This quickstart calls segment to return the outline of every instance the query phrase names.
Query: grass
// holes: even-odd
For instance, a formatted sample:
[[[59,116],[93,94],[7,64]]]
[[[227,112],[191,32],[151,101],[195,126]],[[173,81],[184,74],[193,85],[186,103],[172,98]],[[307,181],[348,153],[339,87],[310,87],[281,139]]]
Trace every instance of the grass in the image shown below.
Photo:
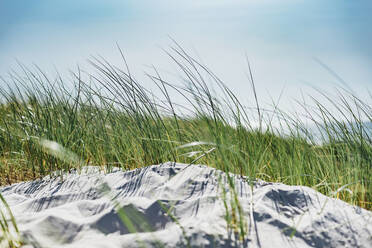
[[[252,97],[256,103],[255,117],[241,103],[234,94],[213,72],[190,56],[177,43],[166,53],[179,69],[180,83],[169,82],[155,69],[147,75],[162,94],[156,96],[133,77],[124,58],[124,70],[111,64],[102,58],[95,58],[90,61],[94,69],[94,73],[84,73],[79,70],[73,74],[73,79],[67,82],[60,76],[52,79],[38,68],[31,70],[20,64],[21,72],[9,74],[0,85],[0,185],[39,178],[56,170],[68,171],[72,168],[86,164],[121,167],[126,170],[169,161],[189,163],[202,163],[221,170],[267,181],[309,186],[323,193],[370,210],[372,209],[371,183],[371,161],[372,156],[371,137],[365,126],[366,122],[372,121],[372,107],[347,90],[340,89],[338,98],[331,98],[324,94],[322,100],[313,97],[312,108],[306,103],[299,103],[309,122],[323,135],[321,144],[312,136],[312,132],[295,113],[286,113],[273,106],[272,112],[260,108],[254,86],[253,76],[250,78],[253,88]],[[79,157],[79,164],[69,157],[53,156],[49,150],[59,145]],[[274,118],[280,120],[281,130],[276,129],[271,123]],[[259,120],[259,128],[253,127],[254,118]],[[239,204],[234,208],[239,213]],[[329,111],[330,104],[335,111]]]
[[[10,248],[14,248],[21,247],[22,243],[18,228],[16,222],[16,221],[9,207],[9,206],[2,195],[0,193],[0,244],[0,248],[6,248],[6,247]]]

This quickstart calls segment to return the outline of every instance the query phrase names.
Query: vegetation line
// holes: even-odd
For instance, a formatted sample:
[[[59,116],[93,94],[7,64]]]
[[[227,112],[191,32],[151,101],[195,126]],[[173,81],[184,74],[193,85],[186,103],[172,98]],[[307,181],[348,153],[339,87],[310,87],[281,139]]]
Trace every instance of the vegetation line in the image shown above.
[[[176,42],[167,53],[178,68],[181,82],[168,81],[154,68],[154,75],[147,73],[149,79],[160,92],[156,94],[137,80],[131,72],[121,50],[120,54],[124,60],[124,68],[118,67],[101,58],[92,58],[93,73],[89,73],[78,70],[69,81],[59,76],[51,78],[39,68],[30,69],[20,64],[20,71],[1,78],[0,93],[0,185],[39,178],[56,170],[66,171],[87,164],[101,165],[109,167],[113,165],[128,169],[170,161],[192,164],[196,162],[208,165],[229,173],[276,182],[313,187],[324,194],[336,197],[354,205],[372,210],[371,181],[372,144],[368,123],[372,122],[372,109],[368,102],[361,100],[350,91],[339,89],[336,99],[320,91],[320,97],[313,96],[312,101],[300,103],[306,118],[295,113],[285,113],[275,104],[272,110],[260,106],[251,69],[248,65],[256,106],[250,109],[242,104],[232,90],[204,65],[193,58]],[[57,154],[60,146],[73,153],[55,156],[41,144],[53,145],[52,150]],[[306,122],[318,129],[319,137],[309,127]],[[80,163],[73,163],[71,154],[76,154]],[[196,144],[176,149],[184,144]],[[259,127],[254,126],[255,120],[259,121]],[[278,120],[278,124],[273,126],[273,120]]]

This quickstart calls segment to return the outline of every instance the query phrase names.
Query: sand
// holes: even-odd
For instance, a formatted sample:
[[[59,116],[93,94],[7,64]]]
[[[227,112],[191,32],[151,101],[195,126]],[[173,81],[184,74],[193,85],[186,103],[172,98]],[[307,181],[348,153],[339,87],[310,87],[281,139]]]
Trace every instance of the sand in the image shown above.
[[[186,164],[166,163],[125,172],[117,169],[105,174],[96,167],[86,167],[80,172],[76,171],[59,177],[46,177],[41,180],[20,183],[0,188],[0,191],[8,202],[14,214],[23,237],[29,243],[26,247],[144,247],[306,247],[372,247],[372,213],[339,200],[325,196],[308,187],[298,186],[290,186],[278,183],[269,183],[259,180],[250,184],[246,178],[234,176],[235,189],[243,215],[243,226],[247,232],[244,240],[239,240],[234,224],[227,228],[226,207],[231,210],[231,197],[233,192],[227,183],[225,173],[200,164],[186,167]],[[226,191],[227,200],[223,201],[223,187]]]

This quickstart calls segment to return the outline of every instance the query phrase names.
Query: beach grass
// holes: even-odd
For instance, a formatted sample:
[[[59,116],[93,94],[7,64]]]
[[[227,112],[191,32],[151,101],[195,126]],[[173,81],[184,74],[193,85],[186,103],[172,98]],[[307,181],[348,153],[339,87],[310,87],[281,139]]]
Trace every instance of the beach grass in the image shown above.
[[[15,248],[19,247],[23,244],[21,238],[18,227],[16,221],[8,204],[5,200],[3,196],[0,193],[0,248]]]
[[[37,179],[57,170],[66,171],[89,164],[102,166],[107,169],[114,166],[127,170],[169,161],[204,164],[228,172],[272,182],[280,182],[291,185],[302,185],[311,187],[324,194],[370,210],[372,209],[371,181],[371,165],[372,157],[371,136],[365,123],[372,122],[372,110],[370,105],[346,89],[339,89],[338,98],[331,98],[324,93],[321,99],[313,97],[312,103],[299,103],[307,117],[305,121],[295,113],[286,113],[274,105],[271,110],[261,108],[256,93],[253,77],[249,77],[252,88],[251,97],[256,104],[251,112],[222,81],[204,65],[193,58],[176,43],[167,53],[179,70],[180,80],[176,82],[164,79],[155,68],[147,76],[161,94],[155,95],[132,75],[124,58],[124,66],[118,67],[99,57],[89,60],[95,72],[89,73],[77,70],[68,81],[60,76],[51,78],[38,68],[29,69],[21,64],[18,70],[2,78],[0,93],[0,186],[22,181]],[[315,128],[321,137],[314,137]],[[63,157],[54,155],[62,150]],[[273,119],[279,121],[273,126]],[[234,208],[239,213],[239,205]],[[239,227],[243,233],[245,227]]]

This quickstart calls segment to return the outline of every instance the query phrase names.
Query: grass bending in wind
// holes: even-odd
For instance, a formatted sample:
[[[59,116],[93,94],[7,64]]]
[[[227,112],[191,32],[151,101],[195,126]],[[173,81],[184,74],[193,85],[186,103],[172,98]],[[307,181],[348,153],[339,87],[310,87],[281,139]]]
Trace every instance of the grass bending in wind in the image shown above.
[[[166,52],[179,70],[180,83],[176,84],[162,77],[156,69],[146,75],[163,95],[155,95],[134,78],[123,56],[124,66],[118,67],[101,58],[94,58],[90,62],[96,72],[89,74],[79,71],[73,74],[73,79],[67,82],[60,76],[54,79],[49,78],[43,71],[37,68],[31,70],[20,64],[21,73],[12,73],[2,80],[0,91],[0,184],[5,185],[19,181],[36,179],[57,170],[68,171],[72,168],[88,164],[119,167],[129,169],[170,161],[206,164],[221,170],[267,181],[309,186],[325,194],[368,209],[372,209],[371,184],[371,137],[364,127],[365,120],[372,121],[372,110],[369,105],[346,90],[340,90],[339,98],[333,99],[324,94],[322,103],[319,99],[313,98],[314,108],[300,102],[309,121],[321,131],[323,144],[316,142],[310,130],[296,114],[282,112],[275,105],[271,112],[260,108],[253,86],[252,98],[257,104],[255,114],[247,110],[228,87],[212,72],[176,44]],[[41,146],[47,139],[77,155],[80,161],[78,165],[70,161],[69,156],[64,158],[56,157]],[[278,130],[271,124],[274,118],[279,120],[283,130]],[[336,111],[331,113],[327,107],[331,103]],[[259,119],[259,129],[253,126],[255,119]],[[279,135],[284,129],[288,130],[287,135]],[[253,85],[253,75],[250,79]]]

